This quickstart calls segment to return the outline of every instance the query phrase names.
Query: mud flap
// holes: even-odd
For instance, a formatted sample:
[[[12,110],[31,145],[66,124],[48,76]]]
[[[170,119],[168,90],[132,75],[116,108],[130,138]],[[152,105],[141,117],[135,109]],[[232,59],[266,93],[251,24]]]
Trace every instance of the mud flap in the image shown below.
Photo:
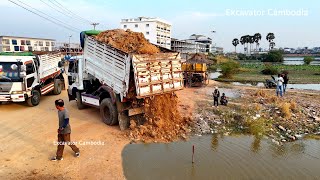
[[[125,113],[126,112],[122,112],[118,113],[118,118],[120,130],[123,130],[121,131],[128,129],[130,125],[129,115],[128,117]]]
[[[74,93],[70,94],[69,89],[67,90],[68,96],[69,101],[75,100],[77,98],[72,94]]]
[[[126,106],[125,108],[126,104],[121,102],[120,103],[120,98],[118,94],[116,96],[116,105],[118,112],[118,119],[120,130],[123,130],[121,131],[128,129],[130,125],[130,120],[128,114],[127,116]]]

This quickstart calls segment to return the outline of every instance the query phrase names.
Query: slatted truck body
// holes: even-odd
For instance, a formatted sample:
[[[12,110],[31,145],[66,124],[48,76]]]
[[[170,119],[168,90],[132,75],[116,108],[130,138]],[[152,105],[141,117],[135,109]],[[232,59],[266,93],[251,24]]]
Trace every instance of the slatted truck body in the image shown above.
[[[1,104],[4,102],[22,102],[27,101],[28,105],[35,106],[39,104],[41,96],[47,94],[51,92],[54,94],[60,94],[62,89],[64,88],[64,81],[62,73],[63,70],[61,62],[61,53],[53,53],[40,55],[36,55],[31,53],[21,56],[12,53],[12,54],[0,55],[0,100]],[[59,64],[61,65],[59,68]]]
[[[183,79],[181,69],[181,59],[179,53],[160,53],[153,55],[144,55],[128,54],[109,45],[96,41],[92,36],[85,36],[84,43],[84,52],[83,56],[70,63],[68,75],[69,75],[69,85],[68,92],[70,100],[76,99],[79,110],[83,108],[87,105],[96,107],[100,109],[102,119],[106,124],[111,125],[119,123],[121,129],[128,128],[128,116],[136,115],[143,113],[143,109],[144,99],[160,94],[173,92],[183,88]]]

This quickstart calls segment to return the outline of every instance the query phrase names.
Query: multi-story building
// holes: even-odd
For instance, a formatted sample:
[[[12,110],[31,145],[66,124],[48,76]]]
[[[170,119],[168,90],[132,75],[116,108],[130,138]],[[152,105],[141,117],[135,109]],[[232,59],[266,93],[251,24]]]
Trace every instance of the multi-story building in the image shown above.
[[[192,34],[189,38],[190,41],[195,41],[193,42],[201,43],[206,45],[206,49],[205,52],[209,52],[207,53],[211,52],[212,46],[213,48],[212,39],[206,36],[202,35]]]
[[[0,52],[14,52],[33,51],[53,51],[53,47],[55,46],[55,40],[53,39],[33,38],[27,37],[7,36],[0,36]]]
[[[69,43],[71,44],[64,42],[57,42],[55,48],[54,46],[54,50],[58,51],[72,54],[76,53],[77,54],[82,53],[82,49],[80,45],[80,43]]]
[[[207,45],[203,43],[195,42],[191,40],[180,40],[172,38],[171,41],[171,50],[173,50],[182,53],[205,53]]]
[[[167,22],[164,20],[158,18],[142,17],[137,17],[139,18],[126,19],[122,19],[120,23],[120,28],[125,30],[130,29],[131,31],[143,33],[145,37],[148,41],[152,43],[168,49],[172,48],[171,47],[171,24]]]

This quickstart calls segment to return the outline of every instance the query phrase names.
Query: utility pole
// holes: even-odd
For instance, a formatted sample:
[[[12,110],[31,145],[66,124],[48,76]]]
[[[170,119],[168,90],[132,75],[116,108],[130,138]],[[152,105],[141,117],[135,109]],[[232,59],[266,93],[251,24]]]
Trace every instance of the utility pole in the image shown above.
[[[70,53],[71,48],[70,45],[70,38],[73,36],[71,35],[70,34],[69,39],[68,52]]]
[[[215,36],[212,36],[212,40],[211,44],[214,48],[215,46],[213,43],[213,37]],[[213,30],[211,31],[213,34],[217,32]],[[210,53],[211,51],[212,46],[209,51]]]
[[[94,23],[90,24],[93,25],[95,31],[95,28],[98,24],[99,26],[99,23]]]

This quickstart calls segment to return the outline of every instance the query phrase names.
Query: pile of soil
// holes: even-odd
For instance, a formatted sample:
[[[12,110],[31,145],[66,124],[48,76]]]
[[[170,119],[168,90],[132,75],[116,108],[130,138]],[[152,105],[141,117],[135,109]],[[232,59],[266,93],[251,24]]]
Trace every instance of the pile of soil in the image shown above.
[[[131,131],[130,134],[130,138],[140,141],[147,142],[155,141],[160,142],[170,142],[181,138],[186,139],[187,135],[190,131],[189,125],[192,123],[190,117],[181,117],[181,116],[178,110],[178,100],[177,96],[169,94],[165,94],[156,96],[152,99],[145,99],[145,113],[144,117],[146,120],[143,125],[137,126],[137,121],[133,119],[130,122],[130,127]]]
[[[106,43],[114,47],[127,53],[142,54],[155,54],[160,52],[159,48],[158,48],[147,41],[142,33],[134,32],[127,30],[125,31],[121,29],[113,29],[115,30],[110,30],[104,31],[98,34],[95,38],[98,41]]]

